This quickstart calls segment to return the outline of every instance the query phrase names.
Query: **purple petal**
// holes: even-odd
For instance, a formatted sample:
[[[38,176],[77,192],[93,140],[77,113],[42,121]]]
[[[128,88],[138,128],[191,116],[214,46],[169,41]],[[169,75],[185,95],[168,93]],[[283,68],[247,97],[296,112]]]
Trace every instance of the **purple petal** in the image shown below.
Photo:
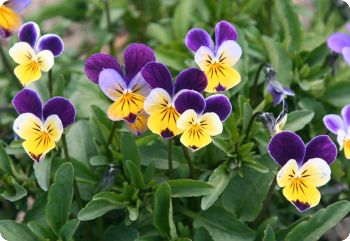
[[[221,22],[217,23],[215,28],[216,48],[217,50],[221,45],[222,43],[228,40],[232,40],[236,41],[238,36],[236,29],[228,22],[226,21],[219,21]]]
[[[216,113],[219,117],[221,121],[225,121],[229,116],[230,115],[232,110],[232,106],[229,100],[226,96],[220,94],[216,94],[206,98],[206,107],[204,111],[205,113],[208,112],[212,112]]]
[[[196,68],[190,68],[181,72],[178,76],[175,83],[175,94],[184,89],[193,90],[194,90],[198,92],[202,92],[206,88],[208,83],[207,78],[204,72]]]
[[[40,31],[39,27],[36,23],[32,22],[28,22],[24,24],[23,24],[20,29],[18,33],[19,40],[22,42],[26,42],[27,43],[32,47],[34,48],[38,39],[40,35]]]
[[[345,47],[349,47],[350,45],[350,36],[346,34],[342,33],[335,33],[328,38],[327,43],[328,47],[333,51],[337,53],[341,53],[342,49]]]
[[[301,212],[304,212],[311,208],[310,204],[306,203],[303,203],[298,200],[297,200],[293,202],[292,202],[295,207]]]
[[[7,38],[12,35],[12,32],[9,31],[0,27],[0,38]]]
[[[342,50],[342,54],[344,59],[349,66],[350,64],[350,47],[344,47]]]
[[[155,62],[149,62],[143,67],[141,72],[142,76],[152,89],[157,88],[161,88],[167,91],[171,97],[173,94],[173,88],[172,77],[167,67],[163,64]]]
[[[144,44],[135,43],[130,45],[129,45],[125,52],[124,57],[124,61],[126,73],[126,76],[127,86],[129,83],[137,73],[141,71],[141,70],[148,62],[155,61],[155,56],[153,51],[151,48]]]
[[[200,47],[204,46],[210,48],[208,49],[212,49],[214,48],[214,44],[213,41],[210,36],[205,30],[197,28],[190,30],[187,34],[185,39],[185,43],[188,48],[194,52],[196,52]]]
[[[327,162],[329,164],[333,163],[335,160],[337,156],[337,147],[329,137],[330,136],[324,135],[319,135],[321,136],[317,136],[310,141],[306,146],[306,150],[304,159],[304,163],[313,158],[320,158]]]
[[[330,114],[331,115],[326,115],[323,119],[324,124],[328,130],[337,135],[339,130],[345,130],[345,127],[343,119],[339,116],[338,115]]]
[[[285,95],[294,96],[295,94],[291,89],[287,87],[283,87],[283,91]]]
[[[68,99],[61,97],[55,97],[50,99],[49,99],[46,103],[43,109],[43,115],[44,119],[45,119],[51,115],[55,114],[59,117],[62,122],[64,128],[75,122],[76,111],[73,105]]]
[[[282,101],[284,97],[285,96],[281,93],[275,90],[272,85],[268,85],[268,89],[267,89],[270,94],[272,95],[273,99],[273,105],[275,106],[279,105]]]
[[[89,80],[90,80],[96,84],[98,84],[99,80],[99,76],[103,69],[113,69],[117,71],[123,77],[123,73],[120,66],[118,62],[115,58],[111,56],[106,54],[102,54],[98,53],[91,56],[86,60],[84,69],[87,76]]]
[[[35,115],[39,118],[42,119],[42,102],[38,94],[34,91],[30,89],[24,89],[20,91],[19,91],[14,98],[13,97],[12,103],[14,107],[19,114],[27,113],[31,113]]]
[[[55,57],[61,55],[64,49],[64,44],[62,39],[58,35],[52,34],[47,34],[40,37],[40,39],[38,41],[38,48],[40,51],[44,50],[48,50],[52,52]]]
[[[202,114],[205,108],[205,100],[201,94],[195,91],[191,90],[184,90],[180,92],[179,92],[177,96],[175,98],[175,102],[174,102],[176,110],[181,114],[187,110],[189,109],[193,109],[197,114]]]
[[[284,131],[275,135],[271,140],[268,146],[268,150],[270,155],[279,165],[284,166],[288,161],[292,159],[296,160],[300,166],[303,162],[305,151],[305,147],[304,143],[300,137],[296,134],[288,131]]]
[[[20,12],[26,8],[31,2],[31,0],[11,0],[7,2],[6,1],[6,6],[10,8],[16,12]]]
[[[348,105],[347,105],[343,107],[341,112],[342,114],[343,119],[345,126],[344,125],[345,129],[349,129],[348,128],[350,125],[350,104]]]

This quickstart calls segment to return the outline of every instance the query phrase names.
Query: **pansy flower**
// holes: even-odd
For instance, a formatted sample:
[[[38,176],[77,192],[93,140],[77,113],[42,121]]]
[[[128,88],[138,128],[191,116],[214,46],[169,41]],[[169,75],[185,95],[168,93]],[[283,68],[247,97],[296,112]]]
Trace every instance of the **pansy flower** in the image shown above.
[[[14,72],[16,76],[24,86],[26,86],[33,82],[38,80],[41,78],[42,72],[48,72],[53,67],[54,63],[54,57],[58,56],[63,52],[64,46],[62,39],[58,36],[54,34],[46,34],[40,37],[40,30],[37,24],[33,22],[28,22],[21,26],[18,35],[20,42],[16,43],[9,51],[9,53],[13,60],[19,65],[15,68]]]
[[[337,135],[337,141],[341,151],[344,147],[345,158],[350,159],[350,105],[346,105],[342,110],[341,112],[341,116],[333,114],[326,115],[323,119],[323,121],[327,129],[336,135]]]
[[[64,128],[68,126],[74,122],[76,113],[74,106],[72,105],[70,101],[62,97],[56,97],[49,99],[43,107],[41,99],[35,91],[28,89],[24,89],[17,93],[12,102],[16,110],[20,114],[16,119],[13,126],[14,132],[22,139],[24,139],[22,146],[28,154],[34,161],[39,162],[43,160],[48,152],[56,147],[56,143],[60,140]]]
[[[309,143],[305,145],[301,138],[295,133],[286,131],[275,135],[271,140],[268,146],[268,150],[271,157],[282,167],[277,175],[277,183],[283,190],[283,195],[301,212],[305,211],[319,204],[321,197],[321,195],[317,188],[324,185],[330,180],[331,172],[329,165],[335,161],[337,154],[337,150],[335,145],[327,135],[320,135],[312,139]]]
[[[228,118],[232,110],[232,107],[230,102],[226,96],[219,94],[213,95],[205,99],[200,93],[192,90],[184,90],[179,94],[175,100],[175,109],[181,114],[177,122],[177,126],[183,133],[180,139],[181,143],[193,151],[195,151],[211,143],[212,137],[221,134],[223,129],[223,124],[221,123]]]
[[[146,132],[147,130],[147,122],[149,117],[147,113],[144,111],[137,116],[135,122],[133,123],[126,122],[128,130],[136,136],[140,136]]]
[[[295,95],[293,91],[287,87],[283,86],[280,82],[277,81],[276,76],[276,72],[271,66],[267,65],[264,70],[265,74],[265,80],[267,84],[267,91],[271,94],[273,98],[273,102],[274,106],[275,106],[279,105],[286,96],[293,96]]]
[[[283,106],[282,110],[277,117],[276,119],[273,114],[273,113],[268,112],[264,112],[259,115],[259,117],[265,126],[269,131],[270,135],[272,136],[278,133],[282,132],[282,131],[286,124],[287,120],[288,106],[286,101],[284,99],[283,102]]]
[[[237,39],[237,32],[231,24],[225,21],[222,21],[216,24],[215,31],[216,45],[215,47],[210,35],[205,30],[196,28],[189,31],[187,34],[185,41],[187,47],[195,53],[195,61],[200,68],[204,71],[208,79],[208,84],[205,90],[207,92],[211,92],[224,91],[233,87],[240,83],[241,79],[240,73],[236,70],[233,67],[240,58],[242,54],[242,50],[236,41]]]
[[[341,54],[346,62],[346,63],[350,65],[350,35],[341,32],[337,32],[328,37],[327,42],[328,47],[334,52],[338,54]],[[350,33],[350,24],[347,24],[347,29]]]
[[[201,70],[194,68],[190,68],[181,72],[178,76],[175,83],[172,81],[172,77],[167,67],[161,63],[153,62],[149,62],[142,70],[142,75],[146,82],[151,86],[152,90],[146,99],[144,105],[145,110],[150,116],[148,120],[148,127],[152,132],[161,136],[166,139],[174,137],[182,132],[177,126],[176,123],[180,115],[176,110],[174,104],[177,94],[186,89],[201,92],[207,87],[207,79],[205,75]]]
[[[14,32],[19,29],[19,28],[21,24],[21,18],[18,14],[24,9],[31,3],[31,0],[0,0],[0,37],[2,38],[6,38],[10,36]]]
[[[129,123],[133,124],[138,120],[138,116],[143,112],[144,100],[151,90],[149,86],[143,78],[140,72],[144,65],[151,61],[155,61],[155,56],[153,50],[147,46],[143,44],[134,43],[134,44],[129,45],[124,54],[124,61],[125,67],[123,70],[115,58],[109,55],[103,54],[95,54],[88,58],[85,64],[85,73],[90,80],[99,86],[106,96],[115,102],[108,108],[107,114],[109,119],[116,121],[124,120]],[[140,126],[136,125],[130,126],[132,128],[138,128],[140,133],[145,127],[141,125],[145,120],[146,116],[144,116],[139,118],[139,122]]]

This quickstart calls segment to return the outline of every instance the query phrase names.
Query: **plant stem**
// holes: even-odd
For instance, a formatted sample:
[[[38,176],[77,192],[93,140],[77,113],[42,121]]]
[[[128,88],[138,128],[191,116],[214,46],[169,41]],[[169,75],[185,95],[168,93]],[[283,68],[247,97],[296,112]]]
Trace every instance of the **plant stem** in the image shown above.
[[[257,87],[260,74],[263,69],[265,65],[266,64],[261,64],[259,67],[254,80],[252,90],[252,99],[251,97],[253,104],[255,104],[257,97]]]
[[[168,161],[169,177],[171,179],[173,179],[173,169],[172,156],[173,152],[172,154],[173,150],[172,139],[169,139],[168,142]]]
[[[53,96],[53,89],[52,74],[52,70],[53,69],[49,70],[48,75],[48,83],[49,97],[52,98]]]
[[[106,146],[107,146],[107,149],[111,143],[112,143],[115,132],[117,128],[117,122],[115,121],[113,121],[112,128],[108,138]]]
[[[185,146],[182,146],[183,153],[187,162],[190,172],[190,175],[192,179],[195,179],[196,177],[195,170],[193,165],[192,160],[188,152],[188,151]]]
[[[77,200],[77,202],[80,208],[82,208],[84,207],[79,191],[76,179],[76,178],[74,175],[73,184],[74,194]],[[68,149],[66,138],[65,134],[63,132],[62,137],[62,143],[65,156],[66,161],[71,162],[71,160]]]
[[[13,69],[7,58],[4,50],[1,44],[0,45],[0,55],[5,68],[6,68],[6,69],[11,76],[11,77],[15,82],[17,86],[17,87],[21,89],[23,86],[19,81],[15,75],[14,76]]]
[[[112,36],[111,40],[109,42],[110,53],[113,57],[115,55],[114,42],[114,35],[112,25],[111,17],[110,13],[110,9],[109,0],[104,0],[104,4],[106,15],[107,22],[108,32],[110,32]]]
[[[251,117],[246,130],[245,136],[243,140],[243,143],[246,143],[249,137],[250,132],[253,124],[256,117],[262,113],[263,112],[256,112],[256,113],[251,116],[253,117]]]

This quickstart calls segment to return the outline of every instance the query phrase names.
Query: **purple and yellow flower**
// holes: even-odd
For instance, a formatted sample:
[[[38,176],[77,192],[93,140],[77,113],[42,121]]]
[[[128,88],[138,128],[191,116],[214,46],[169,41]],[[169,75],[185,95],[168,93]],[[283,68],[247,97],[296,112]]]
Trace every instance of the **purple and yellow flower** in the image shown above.
[[[350,65],[350,35],[341,32],[337,32],[328,37],[327,44],[330,49],[334,52],[338,54],[341,54],[346,62]],[[350,24],[347,25],[347,29],[350,33]]]
[[[129,45],[125,52],[124,57],[125,70],[124,72],[117,60],[112,56],[104,54],[95,54],[88,58],[85,64],[85,73],[90,80],[99,86],[106,96],[115,102],[109,107],[107,112],[108,118],[114,121],[118,121],[123,120],[127,122],[129,128],[133,133],[138,135],[144,132],[147,127],[147,116],[144,112],[144,102],[151,89],[141,74],[141,70],[148,62],[155,61],[155,56],[153,50],[149,47],[143,44],[134,43],[134,44]]]
[[[75,118],[76,112],[74,107],[69,100],[62,97],[55,97],[50,99],[43,105],[39,96],[35,91],[28,89],[24,89],[17,93],[12,102],[16,110],[20,114],[16,119],[13,126],[14,132],[22,139],[24,139],[22,146],[28,154],[34,161],[39,162],[43,160],[48,152],[56,147],[56,143],[60,140],[64,128],[75,122]]]
[[[228,118],[232,110],[231,104],[229,100],[226,96],[219,94],[213,95],[205,99],[201,94],[193,90],[185,90],[180,92],[175,100],[175,107],[177,112],[181,114],[177,122],[177,126],[183,133],[181,136],[180,140],[183,145],[189,148],[193,151],[195,151],[211,143],[212,137],[221,134],[223,130],[223,122]]]
[[[15,68],[14,72],[16,76],[24,86],[26,86],[33,82],[38,80],[41,78],[42,72],[48,72],[54,66],[54,58],[62,54],[64,47],[63,41],[58,35],[52,34],[46,34],[40,37],[40,30],[38,25],[33,22],[28,22],[21,26],[18,35],[20,42],[16,43],[9,51],[11,58],[19,65]]]
[[[286,131],[275,135],[271,140],[268,146],[268,150],[270,155],[281,168],[277,175],[277,183],[283,190],[283,195],[301,212],[305,211],[319,204],[321,197],[321,195],[317,188],[324,185],[330,180],[331,174],[331,170],[329,165],[335,161],[337,154],[337,150],[335,145],[327,135],[320,135],[312,139],[309,143],[305,145],[301,138],[295,133]]]
[[[201,92],[207,87],[207,79],[205,75],[201,70],[194,68],[190,68],[183,71],[178,75],[175,83],[173,83],[171,74],[166,66],[160,63],[154,62],[150,62],[144,66],[141,73],[146,82],[151,86],[152,90],[146,99],[144,105],[144,109],[150,116],[148,120],[148,127],[152,132],[161,136],[166,139],[169,139],[183,132],[177,127],[176,123],[180,115],[175,108],[175,101],[178,94],[185,90],[193,90]]]
[[[31,0],[0,0],[0,37],[2,38],[6,38],[12,35],[12,33],[16,31],[20,28],[22,21],[20,15],[19,17],[19,13],[27,7],[31,2]]]
[[[341,112],[341,116],[333,114],[326,115],[323,119],[323,121],[327,129],[336,135],[337,135],[337,141],[341,151],[344,147],[345,158],[350,159],[350,105],[346,105],[342,110]]]
[[[200,68],[204,71],[208,79],[208,84],[205,90],[207,92],[211,92],[224,91],[233,87],[240,83],[241,79],[240,73],[236,70],[233,67],[240,58],[242,54],[242,50],[236,41],[237,39],[237,32],[231,24],[225,21],[222,21],[216,24],[215,31],[216,45],[215,47],[210,35],[205,30],[196,28],[189,31],[187,34],[185,41],[187,47],[195,53],[195,61]]]
[[[287,121],[288,111],[288,106],[286,101],[284,99],[283,102],[283,106],[282,110],[277,117],[276,119],[273,114],[273,113],[268,112],[264,112],[259,115],[259,116],[263,123],[269,131],[270,135],[273,136],[278,133],[282,132],[285,126]]]
[[[273,105],[276,106],[280,104],[286,97],[287,96],[293,96],[295,95],[293,91],[287,87],[283,86],[276,78],[276,72],[271,66],[267,65],[264,70],[267,86],[267,91],[272,95],[273,99]]]

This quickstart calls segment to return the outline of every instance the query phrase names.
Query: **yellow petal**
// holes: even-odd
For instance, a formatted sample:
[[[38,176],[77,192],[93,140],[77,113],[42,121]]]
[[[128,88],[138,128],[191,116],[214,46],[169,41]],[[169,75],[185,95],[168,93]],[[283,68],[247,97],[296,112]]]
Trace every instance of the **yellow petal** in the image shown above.
[[[213,136],[221,134],[223,130],[223,126],[221,121],[219,117],[216,113],[211,113],[206,113],[200,117],[199,117],[197,122],[199,123],[199,124],[208,135]]]
[[[241,79],[240,73],[237,71],[232,67],[228,65],[220,63],[214,63],[205,68],[204,71],[208,79],[208,84],[205,90],[207,92],[214,92],[227,90],[235,86],[240,83]]]
[[[34,61],[31,61],[21,64],[15,68],[14,72],[16,76],[24,86],[26,86],[35,81],[39,80],[41,77],[41,71],[40,67],[38,63]]]
[[[346,140],[344,143],[343,149],[344,148],[345,157],[348,159],[350,159],[350,140]]]
[[[33,49],[28,43],[24,42],[20,42],[15,44],[14,45],[14,46],[10,48],[9,53],[9,54],[14,61],[18,64],[22,64],[27,63],[35,59],[35,53]]]
[[[8,31],[12,32],[18,29],[21,25],[21,19],[19,15],[11,9],[5,6],[0,4],[0,28],[2,28]]]
[[[39,52],[37,55],[37,61],[42,71],[47,72],[53,67],[54,63],[54,56],[51,51],[47,50],[46,50]]]
[[[25,113],[20,115],[19,115],[15,121],[14,122],[13,129],[16,134],[21,138],[27,140],[25,139],[30,139],[37,135],[42,131],[44,130],[44,126],[42,122],[38,117],[31,113]]]
[[[176,123],[180,115],[179,114],[173,107],[168,107],[161,110],[155,111],[153,111],[148,120],[148,126],[150,130],[154,133],[159,135],[167,139],[171,138],[183,132],[178,128]]]
[[[145,97],[137,94],[131,93],[126,93],[119,98],[109,107],[108,112],[108,116],[111,120],[116,121],[124,119],[130,123],[134,123],[139,113],[141,113],[143,109],[143,106]]]
[[[49,134],[44,132],[41,132],[37,134],[37,135],[30,139],[26,140],[22,143],[22,145],[27,153],[28,153],[30,157],[36,161],[38,161],[42,160],[49,151],[56,147],[56,145],[53,139]]]
[[[289,186],[293,178],[298,174],[298,165],[296,161],[296,160],[291,159],[293,160],[289,160],[280,170],[277,175],[277,184],[281,187]]]
[[[331,170],[327,162],[322,159],[318,158],[314,158],[309,160],[301,167],[299,173],[300,171],[301,178],[305,183],[313,186],[318,187],[325,185],[330,180],[331,176]]]
[[[57,115],[50,115],[46,120],[44,126],[46,131],[55,142],[59,141],[63,132],[63,125],[60,119]]]
[[[170,96],[168,93],[168,92],[161,88],[156,88],[152,90],[145,100],[144,107],[145,111],[150,115],[156,112],[162,111],[167,108],[172,101]]]
[[[185,130],[180,139],[181,143],[185,146],[192,149],[194,151],[195,151],[211,143],[212,139],[199,125],[194,125],[189,128]]]
[[[146,132],[147,130],[147,124],[148,116],[145,112],[141,112],[137,117],[135,122],[133,123],[125,122],[127,123],[127,127],[134,135],[139,136]]]
[[[191,127],[197,120],[197,114],[194,110],[190,109],[182,113],[177,122],[177,125],[179,129],[184,131],[185,130]]]

